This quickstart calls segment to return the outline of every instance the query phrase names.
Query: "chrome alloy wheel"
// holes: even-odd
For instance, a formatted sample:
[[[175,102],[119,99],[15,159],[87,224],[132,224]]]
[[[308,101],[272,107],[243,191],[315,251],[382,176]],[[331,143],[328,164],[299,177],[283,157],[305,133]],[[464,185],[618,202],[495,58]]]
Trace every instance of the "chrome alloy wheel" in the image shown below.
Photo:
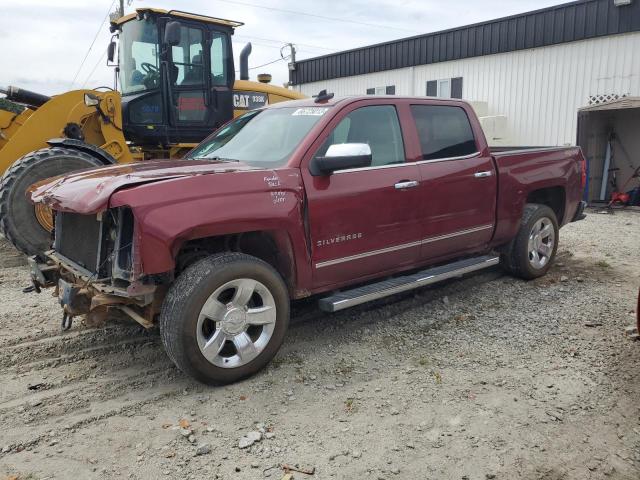
[[[276,323],[276,306],[274,298],[266,286],[255,280],[247,278],[240,278],[227,282],[216,290],[206,301],[199,314],[197,325],[197,341],[201,352],[206,359],[217,367],[232,368],[243,366],[255,359],[265,348],[271,339]]]
[[[529,261],[533,268],[540,269],[547,265],[550,260],[554,250],[555,240],[555,233],[552,221],[546,217],[541,217],[534,225],[529,235],[528,246],[528,251]]]

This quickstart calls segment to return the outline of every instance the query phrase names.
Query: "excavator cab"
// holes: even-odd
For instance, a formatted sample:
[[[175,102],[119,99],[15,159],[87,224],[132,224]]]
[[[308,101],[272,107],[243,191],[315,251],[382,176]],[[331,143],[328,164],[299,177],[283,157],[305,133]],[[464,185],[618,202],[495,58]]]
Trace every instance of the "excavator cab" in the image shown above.
[[[227,20],[176,11],[167,12],[153,9],[139,9],[136,13],[123,17],[112,24],[112,32],[118,36],[118,74],[122,96],[123,130],[127,139],[138,145],[166,145],[198,142],[213,130],[233,117],[233,88],[235,77],[231,39],[234,28],[243,24]],[[114,52],[113,46],[109,51]]]
[[[142,8],[111,22],[112,41],[107,49],[109,64],[116,67],[116,89],[105,88],[73,90],[51,97],[11,86],[0,90],[8,99],[26,107],[22,113],[0,111],[0,174],[4,174],[0,183],[0,231],[17,249],[45,261],[44,252],[50,248],[54,219],[48,207],[30,204],[24,194],[30,186],[41,180],[84,168],[152,159],[179,159],[219,126],[247,111],[275,103],[304,97],[301,93],[269,84],[269,75],[258,75],[258,82],[249,81],[248,59],[252,44],[247,44],[240,54],[240,79],[236,81],[231,40],[235,28],[243,23],[180,11]]]

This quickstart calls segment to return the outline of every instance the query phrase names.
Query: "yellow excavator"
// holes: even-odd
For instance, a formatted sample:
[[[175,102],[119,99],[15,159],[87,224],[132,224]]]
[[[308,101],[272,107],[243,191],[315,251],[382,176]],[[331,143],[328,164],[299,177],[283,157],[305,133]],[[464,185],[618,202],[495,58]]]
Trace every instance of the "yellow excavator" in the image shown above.
[[[26,188],[40,180],[84,168],[153,159],[179,158],[218,127],[246,111],[272,103],[305,97],[297,92],[268,84],[270,75],[259,75],[259,82],[249,81],[248,57],[251,52],[251,44],[246,45],[240,55],[240,79],[236,81],[231,36],[242,23],[182,11],[142,8],[111,23],[112,38],[107,51],[108,64],[114,66],[117,90],[105,87],[92,90],[75,90],[51,97],[14,87],[0,88],[7,99],[26,107],[20,114],[0,110],[0,174],[4,174],[0,186],[0,231],[19,250],[28,255],[39,255],[49,248],[53,223],[51,213],[45,208],[31,205],[25,197]]]

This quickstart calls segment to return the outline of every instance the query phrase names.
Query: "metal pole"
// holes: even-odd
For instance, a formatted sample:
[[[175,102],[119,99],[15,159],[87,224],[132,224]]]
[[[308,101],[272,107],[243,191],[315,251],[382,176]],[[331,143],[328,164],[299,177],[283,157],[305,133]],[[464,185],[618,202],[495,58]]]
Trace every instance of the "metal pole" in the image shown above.
[[[611,158],[611,140],[609,139],[607,143],[605,159],[603,168],[603,172],[601,188],[600,193],[600,200],[602,201],[606,200],[606,196],[608,180]]]
[[[291,43],[289,44],[291,51],[291,62],[294,66],[296,62],[296,51],[295,46]]]

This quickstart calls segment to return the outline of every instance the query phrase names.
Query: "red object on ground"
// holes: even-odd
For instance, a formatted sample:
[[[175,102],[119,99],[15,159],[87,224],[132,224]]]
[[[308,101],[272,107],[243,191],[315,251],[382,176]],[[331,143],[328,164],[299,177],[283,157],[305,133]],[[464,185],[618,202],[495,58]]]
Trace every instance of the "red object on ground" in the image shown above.
[[[630,195],[626,193],[620,192],[613,192],[611,196],[611,200],[610,201],[609,206],[616,204],[625,205],[629,202],[630,198]]]

